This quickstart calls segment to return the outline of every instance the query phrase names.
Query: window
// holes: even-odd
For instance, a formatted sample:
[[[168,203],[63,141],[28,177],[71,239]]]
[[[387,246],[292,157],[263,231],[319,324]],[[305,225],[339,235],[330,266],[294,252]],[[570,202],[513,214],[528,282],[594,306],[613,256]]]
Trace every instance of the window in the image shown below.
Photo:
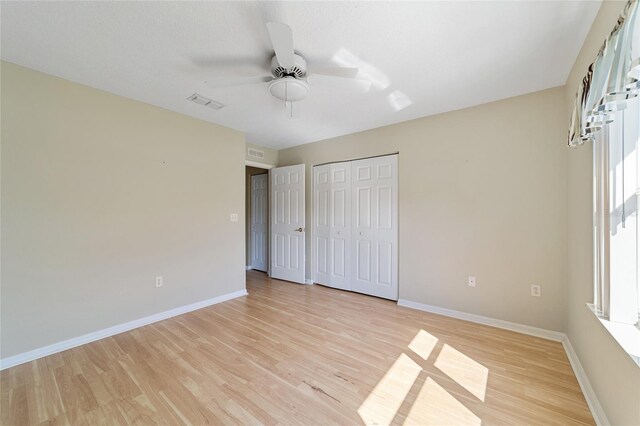
[[[634,325],[640,329],[640,297],[639,270],[640,258],[639,241],[638,198],[640,193],[639,142],[640,115],[639,96],[627,101],[627,108],[614,113],[613,120],[599,131],[594,144],[594,229],[595,287],[594,307],[598,315],[614,323]]]

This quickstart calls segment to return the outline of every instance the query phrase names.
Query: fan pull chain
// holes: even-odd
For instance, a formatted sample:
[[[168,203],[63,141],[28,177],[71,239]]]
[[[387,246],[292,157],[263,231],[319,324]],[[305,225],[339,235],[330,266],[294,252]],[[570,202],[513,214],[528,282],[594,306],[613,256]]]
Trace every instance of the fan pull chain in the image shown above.
[[[622,191],[622,216],[621,220],[622,228],[626,228],[626,220],[625,197],[625,114],[626,111],[622,111],[622,132],[621,151],[622,149],[621,156],[621,167],[622,177],[621,181]]]

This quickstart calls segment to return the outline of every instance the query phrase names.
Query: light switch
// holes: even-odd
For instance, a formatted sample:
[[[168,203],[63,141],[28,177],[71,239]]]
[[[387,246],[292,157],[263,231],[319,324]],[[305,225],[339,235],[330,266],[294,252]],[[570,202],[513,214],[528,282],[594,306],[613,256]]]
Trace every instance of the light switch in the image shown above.
[[[237,222],[238,220],[238,214],[236,213],[231,213],[230,217],[230,221],[233,222]]]

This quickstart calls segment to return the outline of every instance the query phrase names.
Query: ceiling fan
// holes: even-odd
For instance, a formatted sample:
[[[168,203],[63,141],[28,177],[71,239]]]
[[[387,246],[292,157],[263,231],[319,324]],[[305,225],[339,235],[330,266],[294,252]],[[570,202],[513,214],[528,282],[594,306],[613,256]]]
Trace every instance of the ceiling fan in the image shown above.
[[[261,84],[268,83],[268,92],[275,98],[288,103],[297,102],[306,98],[310,91],[311,86],[318,86],[325,85],[350,90],[368,91],[372,85],[370,81],[356,78],[359,68],[339,67],[326,67],[318,69],[312,73],[308,72],[307,63],[304,57],[294,51],[293,37],[291,28],[286,24],[267,21],[266,25],[275,54],[271,61],[271,75],[250,77],[228,82],[211,82],[207,83],[212,88],[232,87],[250,84]]]

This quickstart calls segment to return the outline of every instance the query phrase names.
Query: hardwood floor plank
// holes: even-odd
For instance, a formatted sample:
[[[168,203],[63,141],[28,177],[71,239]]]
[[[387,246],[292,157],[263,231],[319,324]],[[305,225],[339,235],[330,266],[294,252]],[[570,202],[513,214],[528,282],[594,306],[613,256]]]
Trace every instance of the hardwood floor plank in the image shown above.
[[[71,425],[160,424],[295,424],[314,425],[379,423],[402,424],[515,424],[590,425],[594,423],[561,343],[401,307],[390,301],[319,286],[305,286],[268,279],[264,273],[250,271],[247,275],[248,296],[195,311],[2,371],[0,375],[0,422],[5,425],[67,424]]]

